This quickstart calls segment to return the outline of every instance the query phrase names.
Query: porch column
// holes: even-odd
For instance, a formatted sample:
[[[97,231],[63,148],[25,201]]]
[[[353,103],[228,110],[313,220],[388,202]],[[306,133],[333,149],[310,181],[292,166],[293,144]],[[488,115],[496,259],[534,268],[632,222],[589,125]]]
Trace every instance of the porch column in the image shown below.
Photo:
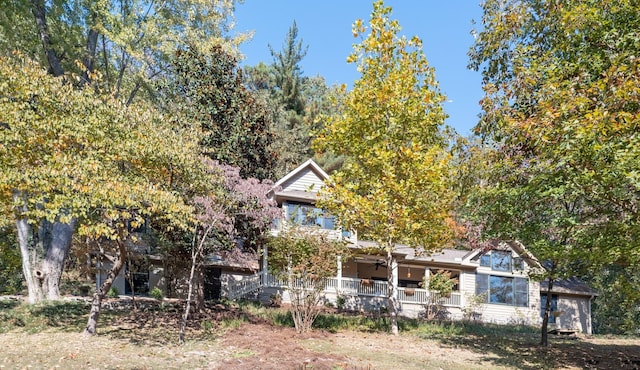
[[[430,269],[427,265],[425,268],[424,277],[425,286],[423,288],[427,290],[428,290],[428,285],[430,277]]]
[[[263,269],[262,274],[262,284],[265,285],[267,284],[268,280],[267,281],[268,275],[268,250],[266,244],[263,248],[263,256],[262,265]]]
[[[337,281],[336,292],[338,292],[341,290],[342,286],[342,262],[341,255],[338,255],[337,258]]]

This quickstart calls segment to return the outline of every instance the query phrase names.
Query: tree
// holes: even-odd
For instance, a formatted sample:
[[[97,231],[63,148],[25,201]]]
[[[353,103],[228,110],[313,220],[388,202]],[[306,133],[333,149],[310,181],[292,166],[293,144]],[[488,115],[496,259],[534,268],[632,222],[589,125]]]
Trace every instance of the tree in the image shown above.
[[[274,156],[270,149],[272,137],[270,117],[262,104],[244,85],[242,71],[238,68],[236,58],[220,46],[203,49],[194,43],[188,43],[185,49],[177,52],[172,63],[172,76],[162,86],[164,109],[201,125],[203,135],[200,142],[203,153],[213,160],[229,165],[239,167],[242,176],[263,179],[271,177],[274,164]]]
[[[185,330],[190,310],[192,297],[194,290],[194,274],[201,269],[204,256],[209,253],[223,249],[236,248],[239,243],[245,249],[258,248],[261,244],[274,219],[281,217],[281,213],[275,201],[267,198],[268,193],[274,185],[269,181],[261,181],[254,178],[244,179],[240,176],[240,169],[232,166],[222,165],[210,160],[205,160],[209,172],[209,176],[214,184],[209,194],[194,197],[193,201],[196,212],[195,218],[196,222],[190,250],[191,258],[191,266],[188,284],[187,302],[182,320],[179,338],[180,342],[184,342]],[[203,295],[199,294],[198,301],[203,300]]]
[[[269,269],[272,274],[285,282],[291,301],[291,312],[297,333],[310,332],[314,321],[320,312],[326,278],[335,276],[337,267],[337,257],[347,257],[348,251],[343,242],[328,239],[327,234],[318,229],[295,226],[268,240],[269,260]]]
[[[6,125],[0,132],[0,204],[3,216],[15,223],[21,252],[23,271],[29,293],[29,302],[36,302],[46,297],[54,299],[58,293],[58,282],[68,251],[69,240],[74,233],[94,239],[113,240],[119,250],[111,272],[115,278],[126,258],[125,242],[130,239],[129,225],[136,226],[143,222],[145,217],[159,217],[174,227],[185,227],[192,209],[182,201],[180,183],[198,189],[199,167],[197,160],[197,144],[191,130],[168,125],[162,116],[151,109],[127,107],[89,89],[79,90],[48,74],[35,63],[18,56],[13,58],[0,58],[0,89],[5,94],[0,100],[0,121]],[[95,295],[91,313],[99,310],[101,300],[112,282],[108,280]],[[34,226],[40,226],[38,233],[32,231]],[[91,316],[97,320],[97,314]]]
[[[303,48],[302,40],[297,40],[298,36],[298,30],[296,22],[294,21],[288,32],[282,51],[276,52],[270,45],[269,48],[274,61],[272,65],[274,70],[275,82],[279,96],[286,110],[291,110],[300,115],[304,109],[304,103],[301,97],[301,88],[302,72],[299,64],[306,54],[309,46]]]
[[[639,99],[638,25],[640,20],[636,2],[565,1],[561,3],[546,0],[508,1],[491,0],[484,4],[483,26],[470,53],[472,68],[481,69],[484,77],[485,97],[482,101],[483,115],[476,129],[496,150],[493,175],[483,192],[488,195],[485,215],[493,226],[502,223],[496,235],[514,235],[516,228],[529,221],[517,237],[538,257],[549,275],[549,285],[557,277],[587,271],[595,276],[605,271],[626,271],[617,275],[622,287],[628,287],[627,300],[632,306],[640,304],[634,268],[639,262],[636,241],[640,235],[640,197],[639,138],[637,134]],[[541,344],[546,345],[546,319],[544,315]]]
[[[416,37],[409,39],[398,36],[400,27],[397,21],[389,19],[391,8],[385,6],[381,0],[374,3],[369,26],[370,31],[346,61],[356,63],[361,75],[339,108],[340,114],[329,118],[325,127],[318,136],[315,143],[320,151],[327,150],[346,157],[344,166],[332,175],[331,181],[321,194],[318,205],[336,216],[340,225],[347,229],[357,230],[361,239],[369,239],[377,243],[377,250],[386,257],[388,269],[388,304],[391,316],[391,331],[397,335],[397,291],[393,276],[398,269],[393,253],[398,242],[429,251],[441,248],[452,236],[450,207],[452,199],[448,167],[449,155],[445,150],[446,143],[440,130],[446,116],[441,106],[444,96],[438,91],[433,68],[429,66],[421,48],[422,42]],[[356,37],[365,33],[365,27],[359,19],[354,24],[353,32]]]
[[[172,0],[160,2],[148,2],[136,0],[121,0],[82,2],[31,0],[7,1],[5,12],[0,17],[0,53],[5,54],[17,49],[48,68],[55,77],[66,73],[75,74],[82,77],[77,81],[79,85],[98,83],[100,88],[128,105],[142,92],[154,96],[152,82],[165,73],[171,57],[185,39],[197,40],[201,46],[224,45],[231,51],[248,36],[242,34],[232,37],[226,35],[230,28],[230,20],[234,7],[234,0],[220,0],[204,2],[199,0]]]
[[[233,1],[223,0],[214,3],[188,0],[174,0],[157,3],[132,0],[101,2],[76,2],[29,0],[15,0],[3,5],[3,12],[0,16],[0,55],[7,57],[16,49],[47,67],[52,76],[66,76],[66,81],[80,87],[91,85],[96,91],[111,94],[115,99],[130,105],[142,90],[152,94],[150,82],[164,73],[168,60],[185,37],[192,37],[204,44],[225,44],[230,50],[245,38],[244,34],[235,38],[225,37],[224,33],[228,31],[228,19],[233,9]],[[34,242],[39,245],[39,249],[47,252],[47,258],[43,261],[45,270],[50,270],[51,279],[46,278],[48,288],[44,295],[53,300],[59,296],[56,276],[60,276],[63,262],[69,250],[76,220],[72,218],[65,222],[55,219],[48,221],[44,220],[37,226],[37,240],[29,238],[31,226],[19,223],[23,243]]]

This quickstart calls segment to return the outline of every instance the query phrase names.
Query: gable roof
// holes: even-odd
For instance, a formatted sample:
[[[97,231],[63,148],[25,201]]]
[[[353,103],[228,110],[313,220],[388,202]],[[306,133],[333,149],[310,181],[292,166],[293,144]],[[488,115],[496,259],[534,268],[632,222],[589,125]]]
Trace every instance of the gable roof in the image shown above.
[[[311,159],[309,159],[295,169],[291,171],[275,183],[275,187],[281,186],[282,187],[293,180],[298,176],[305,173],[305,171],[311,171],[322,181],[328,180],[329,176],[316,162]]]
[[[533,267],[539,267],[540,263],[536,257],[532,254],[528,250],[520,241],[516,240],[507,241],[499,240],[489,240],[484,247],[475,249],[468,253],[463,259],[468,262],[479,257],[490,250],[504,250],[511,249],[524,259],[528,266]]]
[[[323,186],[324,181],[328,179],[329,175],[316,163],[311,158],[299,166],[277,181],[274,185],[273,195],[279,204],[283,199],[306,202],[315,202],[319,188]]]

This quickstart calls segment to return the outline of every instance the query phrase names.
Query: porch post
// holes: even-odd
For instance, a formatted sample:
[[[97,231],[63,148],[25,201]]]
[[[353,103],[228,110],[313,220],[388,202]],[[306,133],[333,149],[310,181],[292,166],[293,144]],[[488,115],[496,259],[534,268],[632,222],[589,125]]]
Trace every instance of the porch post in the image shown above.
[[[424,278],[425,285],[423,288],[427,290],[428,290],[428,284],[430,277],[430,270],[429,266],[427,266],[425,267]]]
[[[339,292],[342,288],[342,262],[341,255],[338,255],[337,258],[337,281],[336,292]]]

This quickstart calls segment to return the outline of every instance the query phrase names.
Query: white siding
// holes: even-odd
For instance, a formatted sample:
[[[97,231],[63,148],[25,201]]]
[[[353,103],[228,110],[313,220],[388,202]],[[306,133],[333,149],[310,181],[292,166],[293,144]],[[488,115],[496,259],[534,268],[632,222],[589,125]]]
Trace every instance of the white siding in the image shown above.
[[[282,191],[301,191],[316,192],[323,186],[323,182],[321,178],[309,167],[308,167],[293,176],[284,183],[282,185]]]
[[[569,329],[578,330],[583,333],[591,334],[590,303],[589,297],[583,297],[563,295],[559,295],[558,300],[558,310],[560,313],[556,320],[556,327],[560,329]]]

